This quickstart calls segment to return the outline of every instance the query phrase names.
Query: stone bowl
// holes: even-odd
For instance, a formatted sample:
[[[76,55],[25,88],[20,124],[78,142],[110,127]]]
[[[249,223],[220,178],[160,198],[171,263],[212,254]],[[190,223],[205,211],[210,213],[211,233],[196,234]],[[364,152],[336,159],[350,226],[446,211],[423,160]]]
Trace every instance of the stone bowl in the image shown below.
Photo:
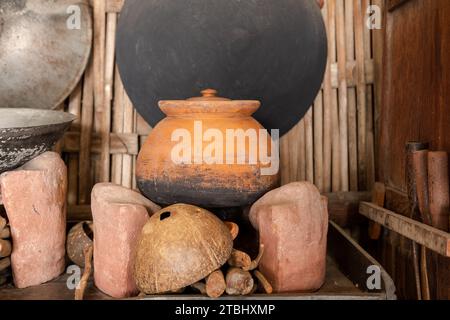
[[[0,108],[0,173],[15,169],[43,153],[50,150],[62,136],[76,118],[74,115],[59,111],[32,109],[10,108]]]

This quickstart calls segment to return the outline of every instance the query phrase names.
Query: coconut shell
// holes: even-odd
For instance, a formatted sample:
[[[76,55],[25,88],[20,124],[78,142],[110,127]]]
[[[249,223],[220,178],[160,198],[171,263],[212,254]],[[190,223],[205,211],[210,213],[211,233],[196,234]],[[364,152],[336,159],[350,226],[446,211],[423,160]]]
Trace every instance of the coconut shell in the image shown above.
[[[77,265],[84,268],[85,262],[84,253],[84,249],[92,245],[93,243],[92,239],[93,229],[93,223],[90,221],[86,221],[76,224],[69,232],[67,238],[67,254],[70,260]]]
[[[168,207],[154,214],[143,228],[137,247],[134,272],[136,284],[140,291],[149,294],[154,294],[177,290],[195,283],[203,279],[226,263],[231,254],[233,243],[231,235],[226,225],[218,218],[208,211],[191,205],[178,204]]]

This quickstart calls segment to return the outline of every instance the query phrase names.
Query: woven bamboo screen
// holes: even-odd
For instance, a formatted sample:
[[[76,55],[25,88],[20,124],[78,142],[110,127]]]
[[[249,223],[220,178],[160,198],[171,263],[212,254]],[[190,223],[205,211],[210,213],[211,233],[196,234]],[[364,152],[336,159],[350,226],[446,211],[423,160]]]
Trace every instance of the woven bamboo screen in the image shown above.
[[[374,35],[365,25],[367,7],[373,2],[380,5],[384,0],[326,0],[322,11],[327,28],[329,52],[328,65],[322,89],[306,117],[281,140],[281,161],[282,183],[300,180],[312,181],[324,192],[365,190],[373,184],[374,178],[375,141],[374,128],[376,109],[374,89],[376,69],[374,59]],[[94,42],[91,60],[82,80],[62,107],[79,117],[58,147],[67,162],[69,175],[69,220],[79,220],[89,218],[90,190],[95,183],[109,181],[131,188],[136,188],[134,169],[139,149],[151,129],[135,111],[123,87],[115,62],[115,37],[117,21],[124,0],[91,0],[94,19]]]

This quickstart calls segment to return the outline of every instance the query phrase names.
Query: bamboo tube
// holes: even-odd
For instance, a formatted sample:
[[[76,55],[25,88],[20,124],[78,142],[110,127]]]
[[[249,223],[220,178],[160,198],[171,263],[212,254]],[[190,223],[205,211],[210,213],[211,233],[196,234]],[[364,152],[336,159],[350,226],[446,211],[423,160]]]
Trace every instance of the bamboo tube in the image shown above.
[[[348,157],[348,121],[347,117],[348,111],[347,88],[346,71],[346,54],[345,31],[344,0],[336,0],[336,23],[337,45],[337,56],[338,60],[339,82],[338,96],[339,106],[339,118],[340,140],[340,169],[341,191],[349,191],[349,180]]]
[[[340,190],[341,183],[340,178],[340,136],[339,121],[337,101],[337,92],[334,88],[331,92],[331,104],[328,106],[331,110],[331,126],[332,130],[331,134],[332,150],[332,188],[332,192],[336,192]],[[325,1],[328,9],[327,15],[328,19],[328,49],[330,53],[330,62],[335,62],[337,57],[336,56],[336,1]]]
[[[69,205],[73,205],[77,204],[78,194],[78,154],[70,154],[68,162],[68,193],[67,197]],[[69,98],[68,112],[76,116],[77,117],[72,124],[71,131],[80,131],[81,115],[81,109],[82,87],[82,81],[80,81],[74,90],[71,94]]]
[[[124,91],[124,113],[123,117],[124,125],[124,133],[132,133],[134,129],[134,113],[133,106],[127,94]],[[133,157],[130,155],[123,155],[123,161],[122,159],[123,164],[122,171],[122,185],[128,188],[132,188],[133,180]]]
[[[313,156],[314,152],[313,129],[313,108],[311,107],[305,116],[305,130],[306,152],[306,180],[314,184],[314,160]]]
[[[91,158],[90,158],[92,130],[94,117],[94,111],[93,70],[94,72],[92,58],[89,63],[84,76],[83,99],[83,105],[81,115],[81,124],[80,143],[79,162],[78,201],[81,205],[89,203],[90,199],[91,171]]]
[[[123,86],[117,65],[114,78],[115,84],[114,96],[113,113],[113,132],[119,133],[123,133],[124,124],[123,120],[124,112],[124,90]],[[116,184],[121,185],[122,181],[122,173],[123,155],[112,155],[112,182]]]
[[[305,121],[303,118],[298,125],[299,141],[298,140],[299,155],[297,171],[297,177],[299,181],[305,181],[306,179],[306,150],[305,129]]]
[[[366,188],[366,158],[367,154],[366,139],[366,95],[365,72],[365,68],[364,33],[363,14],[360,0],[353,0],[354,5],[355,23],[355,38],[356,46],[355,46],[357,66],[357,97],[358,119],[358,168],[359,184],[362,188]]]
[[[290,182],[289,178],[290,174],[289,169],[289,145],[288,136],[287,134],[280,138],[280,151],[281,149],[280,156],[281,180],[281,184],[284,185],[289,183]]]
[[[314,105],[314,112],[313,110],[314,119],[313,124],[314,122],[314,183],[318,188],[320,192],[324,192],[323,161],[323,102],[322,91],[320,91],[315,100]]]
[[[352,87],[348,87],[348,141],[349,163],[349,185],[350,191],[358,191],[358,140],[357,136],[356,97],[356,89]],[[345,23],[346,45],[346,57],[347,61],[355,61],[355,43],[353,35],[354,35],[354,7],[352,1],[345,1]]]

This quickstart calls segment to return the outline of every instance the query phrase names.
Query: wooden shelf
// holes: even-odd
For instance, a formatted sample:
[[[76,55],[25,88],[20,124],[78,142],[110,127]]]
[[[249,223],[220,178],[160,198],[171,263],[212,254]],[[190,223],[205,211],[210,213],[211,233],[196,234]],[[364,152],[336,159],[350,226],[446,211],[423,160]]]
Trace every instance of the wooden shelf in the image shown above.
[[[422,245],[431,250],[436,252],[445,257],[450,257],[450,234],[422,223],[406,217],[368,202],[361,202],[359,209],[360,214],[361,214],[373,221],[378,223],[385,227]]]

